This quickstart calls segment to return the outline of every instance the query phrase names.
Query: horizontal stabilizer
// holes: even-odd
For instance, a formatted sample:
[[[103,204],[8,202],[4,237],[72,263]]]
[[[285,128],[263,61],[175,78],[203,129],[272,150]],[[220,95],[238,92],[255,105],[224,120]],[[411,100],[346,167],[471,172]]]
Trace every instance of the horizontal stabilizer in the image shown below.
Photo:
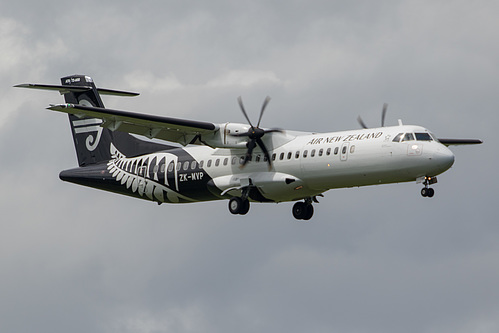
[[[32,89],[49,90],[58,91],[62,94],[66,94],[72,92],[79,93],[91,90],[93,88],[89,86],[82,86],[60,85],[34,84],[31,84],[22,84],[16,85],[13,87],[27,88]],[[131,97],[138,96],[139,93],[123,91],[108,89],[101,88],[97,88],[97,91],[102,95],[107,95],[122,96]]]
[[[447,146],[454,145],[465,145],[482,144],[483,142],[482,140],[478,139],[440,139],[439,137],[438,141],[443,144]]]

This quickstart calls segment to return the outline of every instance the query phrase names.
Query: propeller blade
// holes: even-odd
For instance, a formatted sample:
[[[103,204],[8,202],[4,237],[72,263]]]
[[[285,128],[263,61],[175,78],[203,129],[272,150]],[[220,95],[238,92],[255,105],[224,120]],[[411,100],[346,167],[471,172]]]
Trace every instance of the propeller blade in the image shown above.
[[[368,129],[368,128],[360,116],[358,116],[357,120],[362,127],[362,128],[367,129]]]
[[[265,145],[261,139],[257,139],[256,142],[260,148],[261,148],[263,152],[265,157],[266,157],[269,168],[269,170],[272,166],[272,163],[271,158],[267,149]]]
[[[280,133],[284,133],[284,130],[277,128],[273,128],[275,129],[264,130],[264,134],[269,133],[277,132]]]
[[[247,114],[243,105],[242,99],[240,95],[237,100],[238,100],[239,105],[243,113],[243,114],[252,128],[254,127],[251,122]]]
[[[381,127],[384,127],[385,120],[388,104],[386,103],[383,104],[382,114],[381,123]]]
[[[259,118],[257,125],[258,128],[260,125],[261,120],[266,107],[270,101],[271,99],[268,95],[265,99],[263,104],[262,107]]]
[[[247,150],[245,158],[241,166],[242,169],[251,159],[253,150],[256,146],[256,140],[250,140],[248,143],[248,150]]]

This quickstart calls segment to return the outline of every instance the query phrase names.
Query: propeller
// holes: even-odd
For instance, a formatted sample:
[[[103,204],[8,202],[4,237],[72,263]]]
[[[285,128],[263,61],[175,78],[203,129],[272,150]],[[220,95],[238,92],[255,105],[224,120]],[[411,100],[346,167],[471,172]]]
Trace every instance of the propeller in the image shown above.
[[[249,118],[247,113],[244,107],[241,97],[238,97],[238,103],[240,107],[243,114],[251,127],[247,132],[230,134],[231,136],[238,137],[248,137],[249,139],[247,146],[248,149],[241,167],[243,167],[251,160],[253,151],[256,146],[260,147],[266,159],[270,169],[272,165],[271,158],[269,154],[268,150],[262,140],[262,138],[265,134],[275,132],[283,132],[279,129],[271,129],[265,130],[260,128],[260,124],[265,110],[267,106],[271,99],[268,95],[264,101],[261,109],[257,125],[254,126]]]
[[[383,105],[381,117],[381,127],[384,127],[387,110],[388,105],[389,104],[385,103]],[[368,129],[368,127],[364,122],[360,116],[358,116],[357,120],[362,127],[362,128],[367,129]]]

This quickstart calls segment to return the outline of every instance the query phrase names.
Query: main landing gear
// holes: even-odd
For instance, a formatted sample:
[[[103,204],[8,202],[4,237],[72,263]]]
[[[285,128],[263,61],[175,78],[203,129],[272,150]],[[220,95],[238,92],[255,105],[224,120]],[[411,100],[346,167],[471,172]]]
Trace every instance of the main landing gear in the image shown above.
[[[310,220],[312,217],[314,213],[314,208],[311,201],[318,202],[316,198],[315,197],[313,198],[308,198],[303,202],[296,202],[293,207],[292,210],[293,215],[296,219],[301,220]]]
[[[433,197],[435,193],[434,189],[429,187],[429,185],[431,185],[437,183],[437,178],[435,177],[425,177],[425,179],[423,183],[425,187],[421,189],[421,195],[424,197],[429,197],[429,198]]]
[[[244,215],[248,213],[250,206],[249,200],[247,198],[237,197],[232,197],[229,201],[228,208],[229,206],[229,210],[232,214],[239,215]]]

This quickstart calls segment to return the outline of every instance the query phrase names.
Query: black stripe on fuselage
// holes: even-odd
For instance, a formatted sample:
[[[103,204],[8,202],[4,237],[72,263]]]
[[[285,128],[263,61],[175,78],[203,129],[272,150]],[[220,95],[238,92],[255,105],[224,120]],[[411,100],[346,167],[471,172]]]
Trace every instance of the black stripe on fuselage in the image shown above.
[[[63,171],[60,174],[61,180],[116,193],[159,202],[176,202],[181,203],[222,199],[217,190],[207,186],[211,178],[207,173],[191,155],[181,148],[174,149],[133,157],[118,157],[107,162]]]

